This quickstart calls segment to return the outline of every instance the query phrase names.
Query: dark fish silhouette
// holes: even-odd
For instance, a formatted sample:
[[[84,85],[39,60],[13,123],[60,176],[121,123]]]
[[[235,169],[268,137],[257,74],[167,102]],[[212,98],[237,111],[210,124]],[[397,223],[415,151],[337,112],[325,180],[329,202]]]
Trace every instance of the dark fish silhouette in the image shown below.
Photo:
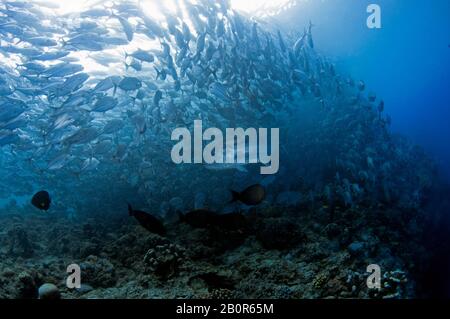
[[[185,214],[179,213],[179,217],[180,221],[189,225],[195,228],[206,228],[217,225],[218,221],[218,214],[214,212],[210,211],[206,209],[199,209],[197,210],[191,211]]]
[[[242,192],[238,192],[231,190],[232,196],[233,197],[231,201],[232,202],[239,201],[247,205],[251,206],[260,204],[265,198],[265,190],[263,186],[259,184],[255,184],[255,185],[250,186],[243,191]]]
[[[152,215],[148,213],[141,211],[137,210],[133,210],[131,205],[129,203],[128,206],[129,216],[131,216],[135,217],[140,224],[142,226],[149,231],[158,235],[163,236],[166,234],[166,230],[164,226],[161,221]]]
[[[192,227],[197,228],[208,228],[215,227],[226,230],[231,230],[244,229],[247,225],[247,221],[245,217],[240,213],[217,214],[215,212],[204,209],[199,209],[187,213],[184,215],[179,213],[180,221],[188,224]]]
[[[31,201],[32,205],[38,208],[38,209],[47,211],[50,208],[51,200],[49,193],[46,191],[39,191],[33,196]]]
[[[247,229],[248,222],[246,217],[243,214],[235,212],[233,213],[222,214],[218,215],[218,222],[219,226],[223,229],[230,230],[243,230]]]

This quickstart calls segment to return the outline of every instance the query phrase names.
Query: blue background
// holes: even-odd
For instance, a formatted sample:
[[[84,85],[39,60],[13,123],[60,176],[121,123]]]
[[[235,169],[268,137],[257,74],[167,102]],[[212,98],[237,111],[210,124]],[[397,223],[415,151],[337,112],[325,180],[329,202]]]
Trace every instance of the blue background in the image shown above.
[[[404,1],[384,0],[326,0],[324,1],[308,1],[300,4],[296,10],[290,10],[279,19],[280,27],[288,30],[293,28],[301,32],[311,18],[314,25],[313,34],[317,50],[333,59],[340,71],[352,75],[355,80],[364,79],[368,90],[376,92],[377,96],[385,101],[386,111],[393,119],[392,130],[406,135],[426,149],[438,163],[442,170],[444,176],[450,180],[450,12],[450,0],[425,1],[421,0]],[[382,29],[368,29],[366,21],[369,14],[365,11],[370,3],[380,4],[382,12]]]

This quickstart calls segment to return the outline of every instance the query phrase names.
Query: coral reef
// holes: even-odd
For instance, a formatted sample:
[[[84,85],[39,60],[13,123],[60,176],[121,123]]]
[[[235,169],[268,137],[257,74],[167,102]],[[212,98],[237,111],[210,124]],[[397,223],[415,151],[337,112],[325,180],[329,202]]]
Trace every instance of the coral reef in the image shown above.
[[[144,262],[146,270],[153,272],[157,275],[166,278],[176,274],[183,263],[185,258],[185,250],[178,245],[172,244],[168,243],[170,244],[158,245],[155,247],[148,250],[144,257]]]
[[[256,237],[258,241],[260,241],[263,246],[268,249],[288,249],[296,246],[300,244],[305,239],[298,226],[294,220],[286,218],[266,218],[268,219],[261,220],[256,227]]]
[[[415,280],[429,257],[422,244],[423,229],[417,226],[424,222],[426,213],[422,210],[364,202],[353,206],[336,206],[333,212],[325,205],[311,205],[267,206],[249,211],[246,215],[251,227],[231,245],[223,235],[230,233],[224,230],[220,236],[211,229],[197,229],[175,222],[169,226],[170,231],[167,237],[151,234],[130,219],[112,218],[107,220],[94,218],[77,223],[61,217],[44,218],[40,215],[26,214],[26,208],[15,207],[10,214],[0,215],[0,257],[0,298],[38,298],[44,284],[54,285],[62,298],[375,298],[410,298],[418,296]],[[68,289],[65,284],[67,265],[77,263],[81,269],[81,289]],[[368,275],[365,268],[370,264],[378,264],[381,269],[381,289],[368,289],[366,282]]]
[[[117,280],[116,276],[115,267],[108,259],[92,255],[88,257],[87,256],[86,260],[80,263],[80,268],[83,275],[83,281],[95,287],[107,287],[114,286]]]

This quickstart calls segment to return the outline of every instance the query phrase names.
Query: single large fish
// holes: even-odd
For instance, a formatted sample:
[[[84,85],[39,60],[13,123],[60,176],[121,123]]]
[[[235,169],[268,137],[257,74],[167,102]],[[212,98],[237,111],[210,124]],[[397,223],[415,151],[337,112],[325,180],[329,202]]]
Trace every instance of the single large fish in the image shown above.
[[[33,196],[31,201],[32,205],[41,210],[45,210],[46,211],[50,208],[51,200],[49,193],[46,191],[39,191]]]
[[[141,211],[137,210],[133,210],[132,206],[128,203],[128,208],[129,216],[134,216],[139,223],[139,224],[149,231],[158,235],[163,236],[166,234],[166,230],[162,222],[151,214]]]
[[[252,206],[260,204],[265,198],[266,192],[265,193],[265,189],[262,185],[258,184],[256,184],[246,188],[246,189],[241,192],[239,192],[231,190],[232,195],[232,199],[231,202],[239,201],[247,205]]]

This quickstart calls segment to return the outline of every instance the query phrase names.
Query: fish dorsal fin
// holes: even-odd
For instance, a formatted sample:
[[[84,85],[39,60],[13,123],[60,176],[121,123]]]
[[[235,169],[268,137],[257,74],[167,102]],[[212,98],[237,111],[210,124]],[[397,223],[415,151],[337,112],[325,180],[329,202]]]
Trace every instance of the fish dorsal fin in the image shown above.
[[[134,214],[133,215],[133,210],[131,204],[127,202],[129,216],[133,216]]]

